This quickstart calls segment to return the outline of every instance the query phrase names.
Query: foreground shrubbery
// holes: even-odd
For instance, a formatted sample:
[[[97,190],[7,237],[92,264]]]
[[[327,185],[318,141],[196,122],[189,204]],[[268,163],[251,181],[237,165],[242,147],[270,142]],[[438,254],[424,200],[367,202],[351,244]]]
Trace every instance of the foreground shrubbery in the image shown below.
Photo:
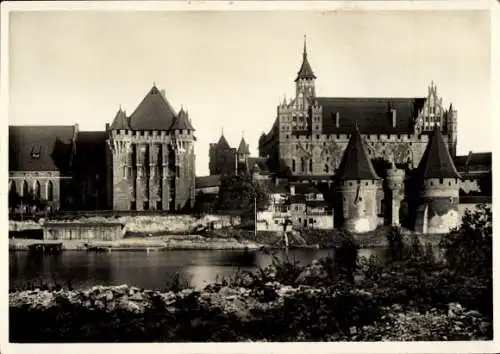
[[[110,341],[148,342],[153,341],[341,341],[420,340],[483,340],[492,338],[492,279],[488,233],[492,233],[490,223],[481,221],[492,211],[482,208],[475,214],[468,214],[466,222],[446,238],[446,264],[437,260],[429,247],[423,245],[413,236],[404,237],[396,227],[388,234],[389,262],[374,258],[357,258],[357,245],[351,235],[343,233],[341,242],[332,256],[305,266],[289,260],[275,262],[270,266],[253,273],[241,273],[207,286],[203,291],[183,290],[180,282],[164,293],[126,287],[98,287],[84,291],[33,291],[10,294],[10,329],[11,341],[33,342]],[[481,267],[463,267],[465,262],[475,262],[464,254],[477,251],[474,247],[480,247],[485,254],[479,260]],[[464,237],[472,229],[478,234],[472,244]]]

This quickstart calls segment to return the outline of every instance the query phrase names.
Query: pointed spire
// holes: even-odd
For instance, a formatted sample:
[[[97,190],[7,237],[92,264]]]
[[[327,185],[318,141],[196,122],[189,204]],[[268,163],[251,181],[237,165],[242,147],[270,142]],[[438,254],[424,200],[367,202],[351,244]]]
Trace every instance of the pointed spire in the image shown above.
[[[351,136],[348,144],[345,150],[340,164],[335,177],[339,180],[379,180],[380,178],[377,174],[369,158],[366,146],[357,126],[355,122],[355,129]]]
[[[239,155],[240,154],[245,155],[250,155],[250,153],[248,145],[245,140],[243,136],[242,137],[237,151]]]
[[[230,149],[230,146],[226,139],[224,135],[224,130],[222,127],[221,131],[221,135],[219,140],[217,144],[218,149],[219,148],[226,149]]]
[[[300,79],[316,79],[316,78],[308,61],[307,56],[306,36],[304,34],[304,40],[303,59],[302,64],[300,69],[298,73],[297,72],[297,77],[295,81],[297,81]]]
[[[418,172],[421,178],[425,179],[432,178],[460,178],[450,154],[449,150],[443,139],[440,127],[436,125],[422,158],[418,167]]]
[[[182,109],[184,108],[181,108],[178,115],[175,119],[172,125],[169,130],[189,130],[193,131],[195,130],[192,125],[189,119],[187,112]]]
[[[130,130],[130,128],[128,120],[126,114],[122,109],[121,104],[119,108],[119,109],[110,127],[110,130]]]

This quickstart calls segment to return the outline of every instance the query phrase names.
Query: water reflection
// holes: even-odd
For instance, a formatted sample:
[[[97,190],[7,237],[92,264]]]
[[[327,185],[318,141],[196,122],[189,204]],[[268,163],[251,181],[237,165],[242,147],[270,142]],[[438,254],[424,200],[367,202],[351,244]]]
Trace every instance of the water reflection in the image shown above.
[[[67,285],[69,281],[74,288],[84,288],[96,285],[114,285],[127,284],[143,288],[163,290],[172,283],[173,279],[178,275],[192,286],[199,288],[215,280],[219,277],[228,277],[241,270],[252,270],[269,265],[273,262],[273,257],[280,259],[287,258],[291,261],[297,261],[302,264],[310,263],[314,259],[334,254],[332,250],[300,249],[302,250],[277,251],[273,255],[258,251],[218,250],[175,250],[163,252],[115,252],[109,253],[63,252],[57,255],[42,257],[31,255],[26,252],[9,252],[9,263],[10,285],[12,290],[18,290],[26,288],[31,285],[54,284]],[[374,255],[384,259],[385,249],[361,249],[359,255],[367,257]]]

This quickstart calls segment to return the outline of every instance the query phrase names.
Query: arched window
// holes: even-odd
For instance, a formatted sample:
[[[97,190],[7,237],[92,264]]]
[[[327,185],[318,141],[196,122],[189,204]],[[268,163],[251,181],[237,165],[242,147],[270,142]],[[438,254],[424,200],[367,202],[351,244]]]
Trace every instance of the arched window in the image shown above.
[[[33,194],[36,199],[39,200],[41,199],[41,194],[40,185],[39,181],[35,181],[33,187]]]
[[[301,167],[301,172],[305,172],[305,162],[304,158],[302,158],[300,159]]]
[[[21,196],[26,196],[29,192],[28,184],[26,180],[24,180],[21,186]]]
[[[313,170],[313,166],[312,159],[309,159],[309,172],[312,172]]]
[[[295,159],[292,159],[292,172],[296,172],[296,163]]]
[[[49,180],[47,183],[46,188],[46,197],[47,201],[52,201],[53,199],[53,186],[52,181]]]
[[[329,173],[329,168],[328,164],[325,164],[324,168],[324,172],[327,173]]]

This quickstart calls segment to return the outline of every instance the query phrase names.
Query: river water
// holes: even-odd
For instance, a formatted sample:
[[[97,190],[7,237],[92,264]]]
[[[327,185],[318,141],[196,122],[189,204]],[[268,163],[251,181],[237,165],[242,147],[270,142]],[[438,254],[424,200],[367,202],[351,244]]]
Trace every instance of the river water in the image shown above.
[[[65,287],[70,281],[73,288],[85,288],[97,285],[116,285],[125,284],[142,288],[156,290],[164,290],[176,276],[196,288],[200,288],[215,280],[233,275],[240,270],[254,270],[260,267],[264,267],[272,263],[272,256],[262,251],[218,250],[171,250],[150,253],[128,251],[105,253],[97,253],[77,251],[66,251],[54,256],[34,256],[26,252],[9,251],[9,282],[11,291],[22,290],[34,285],[39,286],[43,284],[50,285],[58,284]],[[330,250],[295,249],[287,251],[277,251],[276,256],[282,259],[286,257],[306,265],[313,260],[334,253]],[[367,256],[374,255],[383,258],[385,250],[381,248],[360,250],[360,256]]]

